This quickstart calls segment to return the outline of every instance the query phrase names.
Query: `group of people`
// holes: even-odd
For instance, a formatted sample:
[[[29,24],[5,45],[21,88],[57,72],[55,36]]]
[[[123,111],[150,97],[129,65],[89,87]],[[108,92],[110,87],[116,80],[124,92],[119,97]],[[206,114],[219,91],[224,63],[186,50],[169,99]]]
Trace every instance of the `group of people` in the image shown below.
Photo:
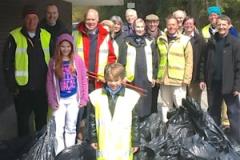
[[[140,144],[139,137],[140,133],[139,126],[154,112],[162,112],[164,122],[168,122],[167,114],[182,105],[182,99],[190,96],[200,103],[202,90],[207,88],[209,112],[217,124],[221,126],[221,106],[224,99],[227,106],[227,114],[229,119],[232,136],[235,142],[240,143],[240,101],[239,97],[240,91],[240,42],[228,16],[222,15],[219,7],[215,6],[208,7],[208,12],[210,24],[201,30],[197,29],[194,18],[189,16],[182,10],[177,10],[166,18],[166,27],[163,32],[159,28],[160,21],[158,16],[154,14],[147,15],[144,19],[138,17],[135,9],[127,9],[125,15],[127,22],[124,24],[120,16],[112,16],[109,20],[99,21],[99,12],[94,9],[89,9],[84,16],[84,20],[78,24],[76,29],[71,34],[59,19],[58,7],[54,3],[46,6],[46,18],[40,22],[36,6],[27,5],[23,10],[23,17],[24,25],[11,31],[4,49],[4,71],[7,85],[14,98],[14,102],[17,115],[18,129],[19,136],[25,136],[29,134],[29,117],[34,111],[35,127],[38,132],[47,122],[48,105],[50,106],[56,123],[56,138],[55,149],[56,155],[66,148],[75,144],[77,138],[86,139],[97,152],[98,159],[112,160],[117,159],[133,159],[134,154],[139,150]],[[81,126],[87,130],[88,134],[82,135]],[[82,125],[81,122],[84,118],[86,123]]]

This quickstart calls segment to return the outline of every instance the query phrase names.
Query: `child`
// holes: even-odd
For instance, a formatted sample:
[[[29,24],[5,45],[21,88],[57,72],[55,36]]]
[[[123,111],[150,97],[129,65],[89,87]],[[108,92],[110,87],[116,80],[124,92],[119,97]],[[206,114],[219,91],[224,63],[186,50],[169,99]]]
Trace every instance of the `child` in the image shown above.
[[[90,142],[92,147],[97,150],[97,160],[133,160],[133,153],[137,152],[139,144],[139,128],[138,117],[135,111],[135,106],[137,105],[140,95],[136,92],[130,89],[126,88],[122,85],[123,79],[125,75],[124,67],[118,63],[108,64],[105,68],[104,76],[106,83],[104,87],[94,91],[89,95],[91,104],[91,110],[90,114],[89,121]]]
[[[47,83],[48,101],[53,110],[53,116],[55,117],[56,127],[56,140],[55,149],[56,155],[60,152],[66,147],[69,147],[75,144],[76,138],[76,126],[79,108],[83,109],[82,107],[86,105],[88,100],[88,84],[86,76],[86,69],[84,64],[80,57],[76,54],[74,54],[73,41],[73,37],[70,35],[65,33],[60,35],[57,39],[56,44],[56,49],[54,57],[51,60],[49,66],[47,78]]]

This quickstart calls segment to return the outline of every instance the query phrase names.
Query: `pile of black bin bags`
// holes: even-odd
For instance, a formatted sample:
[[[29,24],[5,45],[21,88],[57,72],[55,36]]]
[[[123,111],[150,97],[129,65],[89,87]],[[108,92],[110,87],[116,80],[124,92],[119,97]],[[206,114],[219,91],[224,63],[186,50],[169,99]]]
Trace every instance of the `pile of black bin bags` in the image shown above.
[[[207,113],[202,111],[200,105],[196,103],[193,99],[188,98],[183,100],[183,106],[176,110],[172,112],[166,125],[162,123],[160,115],[156,114],[151,115],[148,120],[141,124],[141,131],[142,129],[141,140],[142,145],[140,151],[135,157],[136,160],[240,160],[240,155],[233,147],[231,143],[221,129],[217,126],[212,118]]]
[[[167,124],[162,123],[160,113],[153,114],[141,123],[141,146],[139,151],[134,158],[136,160],[240,160],[240,155],[234,149],[231,143],[221,129],[216,125],[211,117],[207,113],[202,111],[200,105],[199,105],[191,99],[183,100],[183,106],[171,113]],[[53,145],[54,143],[54,120],[51,120],[48,124],[46,131],[36,142],[31,148],[21,159],[28,160],[96,160],[95,152],[86,142],[81,145],[76,145],[64,150],[55,158]]]

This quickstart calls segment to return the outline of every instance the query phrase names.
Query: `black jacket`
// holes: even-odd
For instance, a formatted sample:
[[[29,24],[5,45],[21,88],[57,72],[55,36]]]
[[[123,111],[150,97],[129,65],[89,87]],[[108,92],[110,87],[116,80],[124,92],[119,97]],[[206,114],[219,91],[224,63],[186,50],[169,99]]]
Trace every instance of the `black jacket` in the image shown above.
[[[89,120],[88,130],[89,134],[89,139],[90,143],[97,143],[97,133],[96,129],[95,112],[94,107],[90,102],[89,105],[90,109]],[[135,110],[136,106],[135,106],[132,112],[132,147],[138,147],[140,144],[140,140],[139,123],[139,119]],[[115,108],[115,104],[116,104],[117,99],[116,97],[115,103],[112,103],[110,102],[112,98],[108,91],[104,88],[103,88],[102,92],[106,92],[109,101],[109,105],[114,105],[114,106],[109,106],[109,108]],[[117,96],[124,96],[125,91],[124,87],[119,93]],[[137,103],[136,105],[138,105]]]
[[[21,28],[21,32],[27,39],[28,46],[27,50],[28,56],[28,68],[29,76],[28,83],[24,86],[18,86],[16,82],[15,75],[15,57],[16,43],[12,35],[9,35],[9,36],[6,43],[4,47],[3,58],[4,77],[5,77],[6,84],[11,93],[15,93],[17,89],[18,91],[19,89],[30,90],[45,90],[46,82],[46,77],[48,68],[46,62],[45,63],[44,53],[41,45],[40,36],[40,28],[38,27],[34,38],[29,37],[29,36],[25,27]],[[52,47],[52,44],[50,41],[50,51]]]
[[[192,82],[199,82],[201,78],[202,79],[203,79],[203,75],[200,74],[204,72],[199,70],[203,69],[202,65],[203,66],[204,65],[203,60],[204,56],[206,53],[206,44],[202,36],[197,33],[194,33],[194,35],[190,40],[193,50],[193,69],[192,78]]]
[[[240,91],[240,41],[236,38],[229,34],[225,37],[225,44],[223,48],[222,61],[222,93],[225,94],[230,94],[234,92],[235,91]],[[215,51],[216,47],[216,39],[218,35],[216,33],[208,42],[207,47],[207,51],[205,59],[205,75],[204,79],[207,84],[208,89],[211,89],[211,85],[213,82],[214,62],[213,58],[216,53]]]

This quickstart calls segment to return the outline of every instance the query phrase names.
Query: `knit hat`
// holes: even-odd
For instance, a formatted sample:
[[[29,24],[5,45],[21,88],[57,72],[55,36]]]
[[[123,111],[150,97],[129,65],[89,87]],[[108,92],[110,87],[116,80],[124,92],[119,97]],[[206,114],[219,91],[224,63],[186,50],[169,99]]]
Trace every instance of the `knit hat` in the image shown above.
[[[30,14],[34,14],[38,15],[38,11],[35,5],[25,5],[23,8],[22,15],[23,19],[26,15]]]
[[[71,43],[72,46],[73,44],[73,38],[70,34],[66,33],[64,33],[62,34],[57,37],[56,43],[58,46],[61,42],[66,40],[67,41]]]
[[[150,21],[152,20],[155,21],[153,20],[158,21],[159,19],[159,17],[157,15],[153,14],[148,14],[150,15],[147,15],[145,19],[146,21]]]
[[[216,6],[212,6],[208,8],[208,15],[212,15],[210,14],[214,13],[218,15],[221,15],[221,11],[220,7]]]

